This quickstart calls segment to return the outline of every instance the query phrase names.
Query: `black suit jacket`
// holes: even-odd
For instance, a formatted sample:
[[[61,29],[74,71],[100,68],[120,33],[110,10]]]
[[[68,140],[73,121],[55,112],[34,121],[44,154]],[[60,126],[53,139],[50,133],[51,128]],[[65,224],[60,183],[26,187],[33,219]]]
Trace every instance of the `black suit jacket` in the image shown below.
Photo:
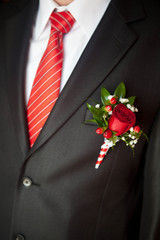
[[[157,239],[155,240],[160,239],[160,185],[160,134],[160,111],[154,122],[154,124],[152,128],[150,140],[148,145],[146,157],[146,161],[144,175],[144,191],[143,198],[142,215],[141,220],[140,239],[150,239],[148,240]]]
[[[89,97],[100,102],[100,91],[102,86],[112,92],[122,80],[127,86],[127,96],[136,95],[137,99],[135,103],[139,110],[137,117],[137,122],[149,136],[152,124],[159,108],[160,102],[159,92],[160,86],[160,5],[159,1],[139,0],[112,0],[106,12],[81,57],[71,76],[63,90],[33,148],[29,150],[24,94],[25,69],[27,60],[29,43],[38,6],[38,0],[13,0],[12,2],[1,6],[0,15],[0,54],[0,166],[0,235],[2,240],[16,239],[18,233],[28,240],[134,240],[139,239],[139,233],[141,217],[143,185],[143,172],[147,145],[146,140],[142,138],[136,146],[134,159],[130,149],[120,142],[113,150],[110,149],[101,166],[97,171],[94,167],[103,139],[95,133],[96,126],[92,124],[84,124],[84,121],[91,118],[86,106]],[[32,180],[32,185],[26,189],[22,183],[25,176]],[[140,240],[158,240],[158,238],[143,238],[143,232]],[[141,229],[145,232],[145,226],[143,220]]]

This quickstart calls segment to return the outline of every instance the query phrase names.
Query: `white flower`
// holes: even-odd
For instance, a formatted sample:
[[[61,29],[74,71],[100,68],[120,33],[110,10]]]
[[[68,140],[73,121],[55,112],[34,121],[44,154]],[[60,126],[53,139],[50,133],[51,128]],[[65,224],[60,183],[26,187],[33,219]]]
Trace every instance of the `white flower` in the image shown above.
[[[129,144],[132,145],[134,144],[134,141],[130,141]]]
[[[111,111],[107,113],[109,114],[107,115],[112,115],[112,111]]]
[[[132,148],[135,148],[135,145],[133,143]]]
[[[135,138],[135,136],[130,137],[134,140]]]
[[[129,106],[128,108],[133,112],[138,112],[138,109],[133,106]],[[127,105],[129,105],[128,103]]]
[[[131,139],[132,135],[131,134],[128,135]]]
[[[110,100],[115,96],[113,95],[109,95],[108,98]]]
[[[137,144],[138,140],[136,140],[138,139],[134,140],[134,144]]]
[[[129,104],[127,104],[127,108],[130,109],[131,109],[131,105]]]
[[[122,137],[122,140],[125,141],[125,137]]]
[[[130,132],[133,132],[133,127],[131,127],[130,130]]]
[[[99,109],[97,108],[100,108],[100,104],[96,104],[95,107],[95,108]]]
[[[118,100],[122,103],[128,103],[130,101],[126,98],[121,98]]]

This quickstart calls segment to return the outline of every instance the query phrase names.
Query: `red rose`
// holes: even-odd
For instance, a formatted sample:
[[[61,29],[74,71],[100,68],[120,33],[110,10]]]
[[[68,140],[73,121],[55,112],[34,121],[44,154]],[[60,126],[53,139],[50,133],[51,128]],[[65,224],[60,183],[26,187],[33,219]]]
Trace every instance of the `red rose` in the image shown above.
[[[118,136],[124,133],[130,129],[135,123],[136,119],[135,114],[123,104],[118,104],[114,109],[112,115],[109,120],[109,124],[108,128],[113,131],[117,132],[116,136],[117,135]]]

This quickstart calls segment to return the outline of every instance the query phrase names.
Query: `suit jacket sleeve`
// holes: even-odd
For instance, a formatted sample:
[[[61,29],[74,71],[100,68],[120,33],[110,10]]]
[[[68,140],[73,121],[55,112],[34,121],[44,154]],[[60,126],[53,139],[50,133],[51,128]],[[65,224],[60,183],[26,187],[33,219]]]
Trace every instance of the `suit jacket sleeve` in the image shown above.
[[[159,240],[160,238],[160,112],[159,112],[152,128],[147,150],[146,159],[144,178],[144,182],[143,203],[142,217],[141,224],[141,229],[140,240]]]

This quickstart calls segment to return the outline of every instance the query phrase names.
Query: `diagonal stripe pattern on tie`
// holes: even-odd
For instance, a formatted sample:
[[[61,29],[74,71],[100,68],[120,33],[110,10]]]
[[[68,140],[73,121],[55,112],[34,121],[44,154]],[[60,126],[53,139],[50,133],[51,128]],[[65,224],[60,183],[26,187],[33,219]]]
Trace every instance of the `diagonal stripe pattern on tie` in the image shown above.
[[[61,75],[63,62],[63,37],[65,33],[69,32],[75,21],[69,11],[65,11],[63,12],[53,12],[50,17],[51,27],[50,37],[48,43],[47,47],[39,64],[35,78],[33,84],[30,96],[27,107],[27,116],[29,136],[30,143],[30,147],[32,147],[39,134],[43,127],[57,99],[59,94],[60,86]]]

